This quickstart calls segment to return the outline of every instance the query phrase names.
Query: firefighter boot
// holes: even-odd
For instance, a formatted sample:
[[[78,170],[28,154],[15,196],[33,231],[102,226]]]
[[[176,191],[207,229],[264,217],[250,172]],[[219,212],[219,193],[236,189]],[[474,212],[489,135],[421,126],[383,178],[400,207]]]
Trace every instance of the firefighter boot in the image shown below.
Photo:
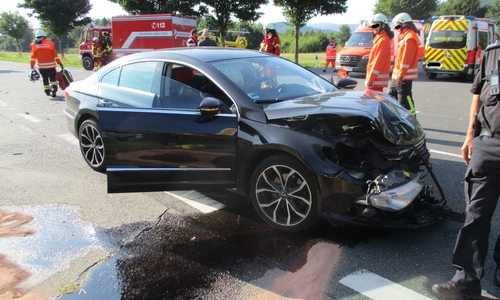
[[[52,85],[50,89],[50,90],[52,97],[56,97],[57,90],[57,86],[56,85]]]
[[[50,96],[50,89],[45,89],[44,91],[47,96]]]

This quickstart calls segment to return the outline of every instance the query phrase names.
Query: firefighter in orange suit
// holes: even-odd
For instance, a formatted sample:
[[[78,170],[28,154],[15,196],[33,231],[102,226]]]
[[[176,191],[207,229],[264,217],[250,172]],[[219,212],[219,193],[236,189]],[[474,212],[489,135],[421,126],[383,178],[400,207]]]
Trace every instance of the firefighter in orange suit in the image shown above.
[[[278,35],[273,24],[268,24],[265,28],[265,35],[260,45],[259,51],[273,54],[279,56],[280,54],[280,40]]]
[[[36,62],[43,80],[43,85],[44,91],[47,96],[55,97],[58,89],[56,78],[56,63],[60,65],[61,68],[64,68],[55,49],[54,43],[46,39],[46,33],[42,30],[38,30],[35,35],[35,41],[31,45],[31,53],[30,66],[34,70]]]
[[[389,93],[392,96],[397,99],[400,104],[414,115],[416,115],[416,111],[412,94],[412,82],[418,78],[418,49],[419,45],[418,36],[418,30],[414,24],[409,14],[405,13],[399,13],[393,20],[395,27],[395,29],[399,31],[398,40],[398,47],[393,69],[391,89]]]
[[[326,72],[327,68],[330,63],[332,67],[334,72],[335,72],[335,63],[337,51],[337,49],[335,41],[332,40],[328,46],[326,48],[326,59],[325,64],[323,70],[323,72]]]
[[[391,40],[394,36],[394,34],[391,30],[385,16],[379,13],[373,16],[370,25],[373,31],[374,36],[372,49],[371,49],[366,70],[366,76],[365,85],[367,89],[383,92],[383,88],[388,87],[390,73],[391,57]]]

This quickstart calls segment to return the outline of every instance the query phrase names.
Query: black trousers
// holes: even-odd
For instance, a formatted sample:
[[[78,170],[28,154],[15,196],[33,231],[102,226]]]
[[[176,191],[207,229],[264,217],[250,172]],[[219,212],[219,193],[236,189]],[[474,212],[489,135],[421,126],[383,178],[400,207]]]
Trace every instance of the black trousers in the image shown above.
[[[466,173],[464,186],[465,190],[466,206],[466,220],[458,235],[453,254],[452,265],[457,269],[452,281],[467,285],[477,285],[484,274],[484,267],[489,245],[489,237],[491,226],[491,222],[500,194],[500,139],[486,136],[479,136],[474,139],[472,148],[473,150],[471,159]],[[494,257],[497,266],[500,266],[500,235],[496,243]]]
[[[402,83],[398,85],[395,81],[392,81],[391,86],[389,90],[389,95],[398,100],[401,105],[408,110],[415,116],[416,112],[412,94],[412,81],[402,81]]]
[[[43,86],[45,91],[47,92],[49,91],[51,86],[54,86],[56,92],[57,90],[56,71],[55,67],[52,69],[39,69],[40,75],[42,76]]]

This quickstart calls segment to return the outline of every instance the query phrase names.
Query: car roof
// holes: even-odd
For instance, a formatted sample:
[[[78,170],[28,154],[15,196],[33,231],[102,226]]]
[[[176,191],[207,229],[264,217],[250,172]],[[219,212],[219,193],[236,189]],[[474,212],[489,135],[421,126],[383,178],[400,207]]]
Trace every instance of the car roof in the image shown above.
[[[148,52],[144,52],[126,56],[124,58],[131,62],[136,60],[169,58],[178,59],[197,60],[206,63],[221,60],[226,60],[249,57],[262,57],[269,56],[269,54],[263,52],[259,52],[255,50],[234,48],[216,47],[184,47],[180,48],[172,48],[155,50]]]

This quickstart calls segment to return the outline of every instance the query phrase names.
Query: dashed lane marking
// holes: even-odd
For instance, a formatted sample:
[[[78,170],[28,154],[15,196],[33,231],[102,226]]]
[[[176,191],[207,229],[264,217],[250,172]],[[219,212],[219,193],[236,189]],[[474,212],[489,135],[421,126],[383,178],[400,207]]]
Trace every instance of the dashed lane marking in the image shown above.
[[[385,278],[370,272],[364,269],[362,269],[341,279],[340,283],[356,291],[373,300],[432,300],[412,290],[395,283]]]
[[[210,213],[224,208],[224,204],[210,198],[196,191],[192,190],[186,191],[171,191],[166,193],[182,201],[200,211],[204,213]]]

